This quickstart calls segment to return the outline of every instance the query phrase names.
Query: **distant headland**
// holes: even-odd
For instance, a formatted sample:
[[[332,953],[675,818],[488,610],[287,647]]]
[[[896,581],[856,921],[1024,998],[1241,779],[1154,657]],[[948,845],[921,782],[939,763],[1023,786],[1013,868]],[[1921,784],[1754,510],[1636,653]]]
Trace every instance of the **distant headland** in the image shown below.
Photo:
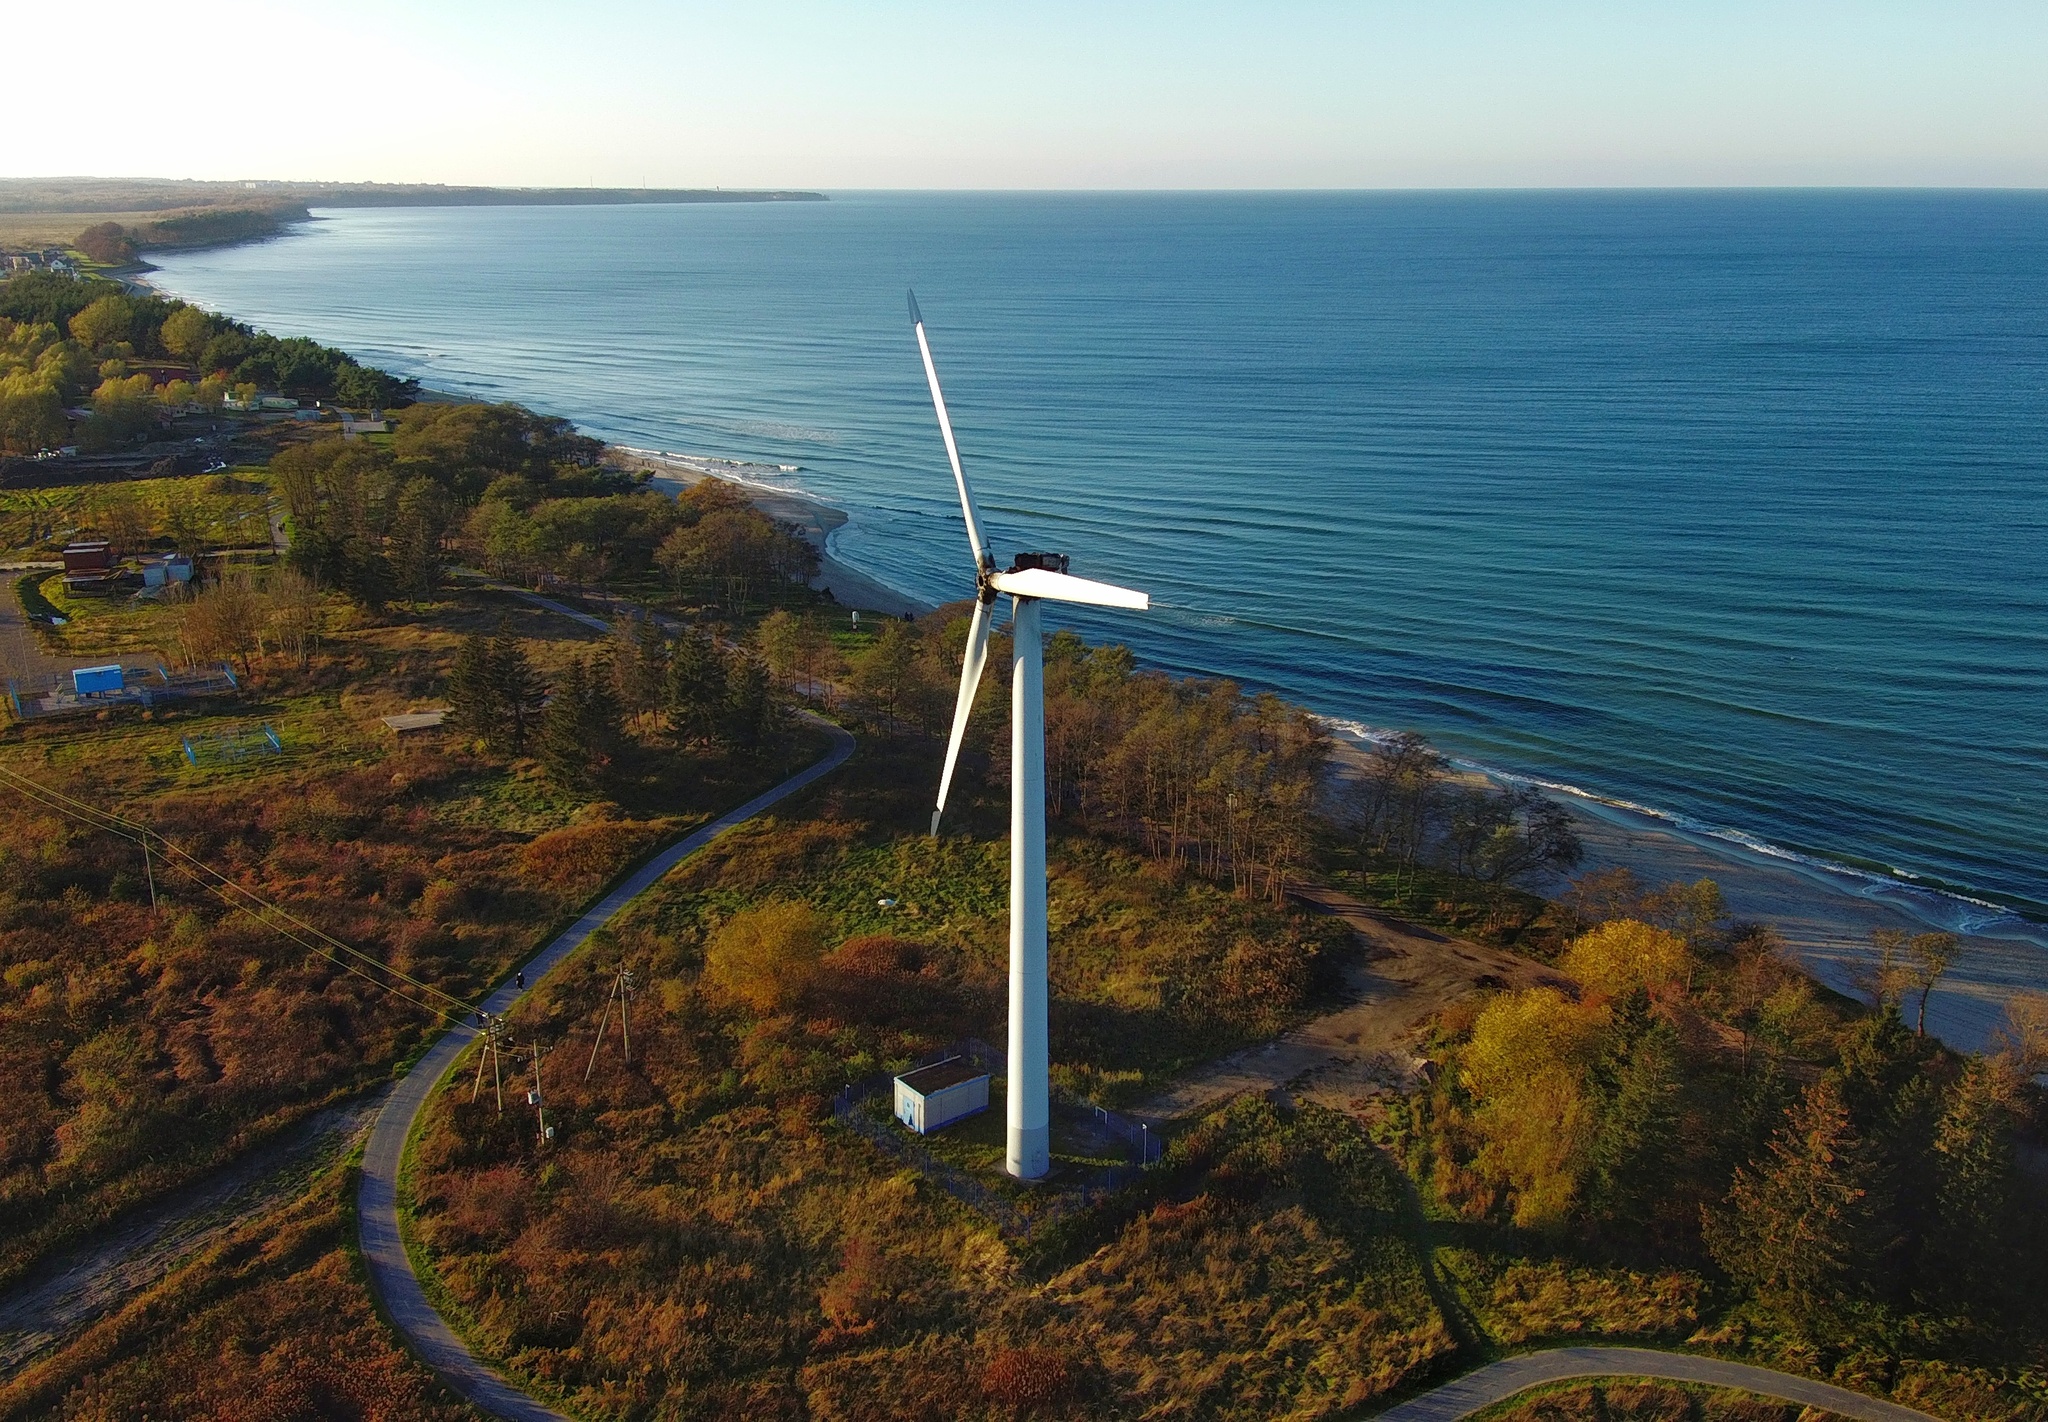
[[[103,266],[140,265],[146,252],[220,246],[277,236],[293,224],[308,220],[312,207],[538,206],[826,201],[823,193],[790,190],[561,187],[517,188],[415,184],[264,181],[219,182],[136,178],[77,178],[0,179],[0,252],[48,260],[50,254],[74,251]]]

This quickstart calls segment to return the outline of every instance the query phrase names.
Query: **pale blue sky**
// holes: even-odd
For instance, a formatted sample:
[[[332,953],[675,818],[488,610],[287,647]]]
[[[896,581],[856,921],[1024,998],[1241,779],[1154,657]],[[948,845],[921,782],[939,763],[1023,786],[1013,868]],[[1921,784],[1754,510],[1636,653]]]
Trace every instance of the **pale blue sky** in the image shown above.
[[[95,0],[89,34],[66,6],[33,5],[7,22],[11,50],[76,56],[74,63],[10,65],[8,109],[48,120],[39,138],[0,147],[0,175],[83,173],[555,184],[957,188],[1322,187],[1799,184],[2048,185],[2048,3],[1558,3],[830,4],[352,0],[346,5],[250,0],[185,5]]]

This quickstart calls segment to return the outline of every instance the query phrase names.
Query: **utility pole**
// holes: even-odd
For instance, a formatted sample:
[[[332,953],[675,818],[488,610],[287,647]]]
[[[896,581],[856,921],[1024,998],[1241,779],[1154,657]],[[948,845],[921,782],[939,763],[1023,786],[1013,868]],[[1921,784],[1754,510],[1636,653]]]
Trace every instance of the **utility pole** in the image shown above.
[[[621,966],[614,978],[586,1068],[585,1081],[589,1080],[607,1029],[610,1010],[615,999],[620,1003],[622,1018],[622,1039],[625,1063],[630,1064],[630,1002],[638,982],[630,968]]]
[[[472,1103],[476,1100],[480,1090],[485,1063],[487,1059],[492,1068],[498,1111],[503,1111],[502,1067],[500,1057],[500,1049],[505,1028],[502,1016],[493,1014],[480,1014],[484,1020],[484,1046],[479,1058],[477,1075],[472,1094]]]
[[[543,1148],[552,1141],[553,1131],[545,1121],[543,1092],[541,1088],[540,1065],[543,1054],[542,1049],[536,1038],[532,1050],[533,1084],[528,1099],[536,1111],[537,1121],[537,1140]]]
[[[153,870],[147,833],[145,832],[140,838],[143,854],[153,916],[156,914],[158,906],[153,876]]]

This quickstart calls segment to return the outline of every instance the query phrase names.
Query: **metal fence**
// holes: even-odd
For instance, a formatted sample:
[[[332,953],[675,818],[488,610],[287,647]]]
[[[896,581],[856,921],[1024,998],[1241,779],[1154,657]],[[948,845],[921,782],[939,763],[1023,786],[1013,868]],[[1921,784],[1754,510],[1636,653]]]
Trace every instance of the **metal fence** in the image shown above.
[[[88,714],[119,705],[154,706],[165,700],[238,690],[238,679],[230,666],[198,667],[172,672],[160,664],[148,668],[124,664],[123,686],[117,691],[79,693],[71,673],[7,679],[7,705],[16,720],[65,715]]]

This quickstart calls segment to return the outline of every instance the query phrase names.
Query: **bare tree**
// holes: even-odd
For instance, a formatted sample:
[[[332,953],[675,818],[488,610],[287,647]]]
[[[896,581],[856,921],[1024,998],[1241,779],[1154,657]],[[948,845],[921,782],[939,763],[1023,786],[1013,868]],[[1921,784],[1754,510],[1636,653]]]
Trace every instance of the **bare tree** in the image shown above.
[[[1907,943],[1907,953],[1911,961],[1914,984],[1919,990],[1917,1009],[1916,1035],[1924,1037],[1927,1008],[1931,993],[1961,952],[1961,940],[1956,934],[1945,932],[1932,932],[1916,935]]]
[[[281,567],[272,572],[266,590],[267,627],[280,649],[301,670],[309,664],[311,650],[318,642],[323,619],[321,597],[312,579],[296,569]]]

